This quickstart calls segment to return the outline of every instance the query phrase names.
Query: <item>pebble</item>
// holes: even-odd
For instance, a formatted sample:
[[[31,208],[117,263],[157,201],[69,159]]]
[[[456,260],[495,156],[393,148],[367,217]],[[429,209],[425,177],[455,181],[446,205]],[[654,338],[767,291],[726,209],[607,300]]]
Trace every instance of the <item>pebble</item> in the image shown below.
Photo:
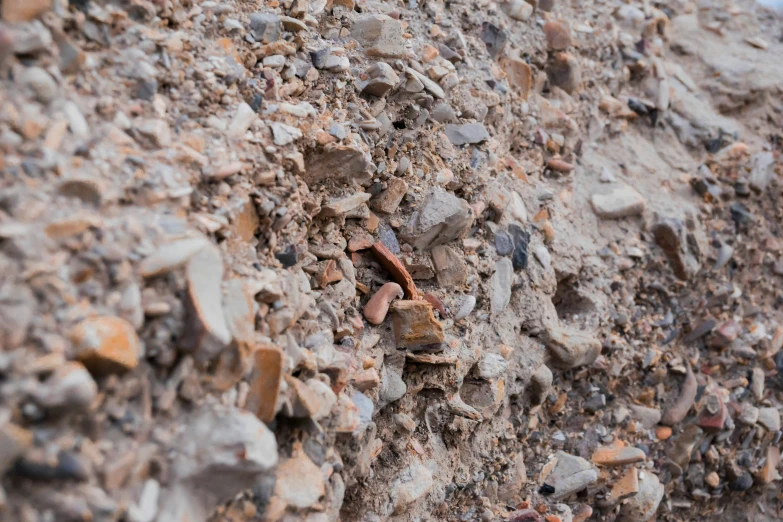
[[[295,457],[287,460],[277,467],[277,480],[275,484],[275,495],[282,499],[288,505],[296,509],[305,509],[311,507],[325,494],[326,488],[321,471],[303,451]]]
[[[396,212],[403,199],[408,192],[408,183],[399,178],[394,178],[389,181],[387,189],[383,191],[374,198],[370,204],[371,208],[378,212],[389,214]]]
[[[638,473],[638,490],[637,494],[629,498],[620,508],[620,516],[618,520],[625,522],[646,522],[654,516],[663,497],[664,493],[664,488],[657,476],[646,470]]]
[[[479,123],[469,123],[461,125],[451,124],[447,124],[444,131],[450,142],[454,145],[458,146],[468,144],[473,144],[480,143],[489,139],[490,137],[484,125]]]
[[[601,466],[620,466],[644,461],[646,457],[645,453],[641,449],[633,447],[628,447],[620,444],[616,444],[612,446],[599,448],[593,453],[592,462]]]
[[[141,347],[139,339],[133,326],[122,318],[109,316],[100,316],[82,320],[71,332],[71,337],[75,356],[80,361],[93,373],[106,373],[131,370],[137,367],[141,353]]]
[[[426,495],[432,490],[434,482],[432,472],[425,466],[421,464],[413,464],[401,472],[392,483],[390,495],[394,514],[398,515],[407,511],[413,503]]]
[[[97,397],[98,390],[95,382],[85,367],[80,362],[67,362],[55,370],[34,392],[34,399],[42,407],[48,409],[63,409],[86,410]]]
[[[383,285],[372,297],[363,308],[363,313],[366,319],[372,324],[381,324],[384,320],[388,312],[391,302],[397,298],[402,299],[404,295],[402,288],[396,283],[389,282]]]
[[[455,320],[459,320],[463,319],[467,317],[471,314],[475,307],[476,303],[476,297],[472,295],[469,295],[464,297],[454,317]]]
[[[574,56],[568,53],[558,53],[549,60],[546,69],[546,75],[551,85],[559,88],[570,94],[576,92],[579,88],[582,82],[582,68],[578,59]]]
[[[369,56],[391,58],[401,58],[405,56],[406,52],[403,26],[401,22],[388,16],[380,14],[369,14],[358,17],[354,22],[350,34],[363,46],[365,53]]]
[[[474,218],[471,208],[467,202],[442,189],[434,188],[426,197],[420,209],[413,213],[408,223],[404,226],[400,237],[418,250],[427,250],[433,247],[447,243],[465,236],[473,224]]]
[[[524,0],[512,0],[502,5],[504,10],[511,19],[519,21],[525,21],[532,15],[534,6]]]
[[[559,326],[549,326],[546,332],[545,337],[546,345],[555,365],[564,369],[570,369],[580,366],[592,364],[600,354],[601,348],[601,343],[591,335],[576,329]]]
[[[632,418],[642,423],[642,426],[646,429],[650,429],[652,428],[661,421],[662,415],[661,411],[656,408],[651,408],[639,405],[630,405],[629,410]]]
[[[570,29],[567,22],[563,20],[551,20],[544,24],[543,29],[546,37],[547,47],[550,51],[562,51],[567,49],[572,44],[571,40]]]
[[[56,98],[59,91],[57,84],[50,74],[40,67],[28,67],[23,70],[18,79],[19,83],[30,89],[38,100],[43,103],[50,103]]]
[[[640,194],[630,187],[622,185],[613,188],[610,192],[602,194],[596,193],[591,196],[591,201],[595,214],[604,219],[618,219],[640,215],[644,212],[646,205],[645,200]]]
[[[557,461],[552,470],[544,479],[545,483],[554,487],[554,491],[550,497],[554,500],[562,500],[582,490],[598,480],[598,473],[588,461],[580,457],[574,456],[561,451],[555,454]]]
[[[278,41],[281,35],[281,21],[278,15],[271,13],[259,13],[252,13],[249,18],[250,26],[250,33],[257,42],[268,43]]]
[[[244,137],[250,127],[257,118],[255,111],[246,103],[242,101],[237,108],[227,129],[227,135],[231,138],[239,139]]]
[[[432,306],[425,301],[398,300],[391,304],[393,330],[397,348],[413,348],[425,345],[442,343],[445,336],[442,325],[435,318]]]
[[[511,261],[507,258],[503,258],[497,261],[495,271],[490,281],[491,293],[491,310],[493,314],[499,314],[503,312],[509,304],[511,297],[511,290],[513,278],[513,266]]]
[[[359,79],[356,83],[357,87],[364,93],[370,95],[378,97],[383,97],[401,81],[391,66],[383,62],[376,62],[369,67],[365,72],[366,79]]]
[[[501,256],[505,256],[510,255],[514,248],[513,240],[508,232],[502,230],[498,230],[495,234],[495,246],[497,254]]]
[[[631,467],[621,478],[614,483],[608,497],[608,500],[613,503],[617,503],[624,499],[634,496],[639,492],[639,488],[638,471],[636,467]]]
[[[758,409],[758,424],[773,433],[779,431],[781,428],[781,420],[779,410],[775,407],[764,407]]]

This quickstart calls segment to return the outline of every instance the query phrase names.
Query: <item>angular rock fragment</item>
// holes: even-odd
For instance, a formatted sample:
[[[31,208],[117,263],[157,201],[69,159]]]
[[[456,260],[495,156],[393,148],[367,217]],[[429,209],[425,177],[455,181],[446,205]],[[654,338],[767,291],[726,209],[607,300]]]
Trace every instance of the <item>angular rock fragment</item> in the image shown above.
[[[660,482],[657,476],[647,470],[638,473],[638,490],[637,494],[631,497],[621,507],[619,520],[623,522],[646,522],[652,518],[657,510],[664,494],[664,486]]]
[[[412,504],[425,495],[432,489],[434,482],[432,472],[426,467],[420,464],[413,464],[402,472],[394,481],[391,486],[391,500],[393,507],[393,514],[399,514],[404,513]]]
[[[532,68],[523,60],[516,58],[510,58],[505,63],[505,69],[510,84],[523,99],[527,99],[530,93],[533,79]]]
[[[366,55],[371,56],[394,58],[403,58],[406,53],[403,27],[401,22],[385,15],[379,14],[367,14],[356,19],[351,30],[351,36],[357,40],[364,48]]]
[[[402,231],[401,238],[419,250],[426,250],[464,236],[472,226],[474,217],[470,205],[465,201],[444,190],[435,188],[429,193],[419,210],[414,213]]]
[[[371,194],[364,192],[358,192],[356,193],[345,197],[333,199],[323,205],[319,216],[324,217],[335,217],[342,216],[355,209],[366,202],[371,198]]]
[[[544,483],[554,487],[554,491],[550,497],[554,500],[562,500],[578,492],[597,481],[598,477],[598,473],[594,467],[585,459],[560,451],[558,451],[555,457],[557,461],[552,470],[544,479]]]
[[[254,365],[254,370],[250,380],[250,387],[246,401],[245,407],[252,412],[261,420],[268,423],[275,417],[277,401],[283,374],[283,356],[281,350],[274,346],[261,346],[253,353]]]
[[[662,219],[653,225],[651,230],[655,239],[656,244],[662,248],[668,259],[675,276],[682,280],[686,280],[697,272],[699,268],[699,263],[698,258],[694,253],[690,244],[687,238],[687,232],[682,222],[675,219]]]
[[[778,409],[774,407],[765,407],[759,409],[758,424],[762,426],[769,431],[774,433],[781,429],[781,418]]]
[[[378,97],[382,97],[399,83],[400,79],[391,66],[383,62],[377,62],[369,67],[364,74],[367,78],[362,77],[356,81],[356,86],[362,93]]]
[[[497,26],[488,22],[483,22],[482,26],[481,39],[485,44],[490,55],[494,59],[500,56],[505,47],[508,40],[508,34]]]
[[[281,32],[281,21],[279,16],[273,13],[252,13],[249,18],[250,24],[250,32],[255,40],[259,42],[266,43],[275,42],[280,38]]]
[[[188,283],[188,289],[186,302],[190,326],[186,331],[186,335],[182,341],[182,346],[195,352],[195,359],[205,362],[213,358],[231,342],[232,337],[227,325],[222,303],[222,291],[223,263],[221,254],[217,247],[210,245],[202,249],[190,258],[186,267],[186,276]]]
[[[403,180],[399,178],[393,178],[389,181],[387,189],[382,192],[371,201],[370,206],[373,210],[387,214],[391,214],[395,212],[399,206],[402,200],[408,191],[408,184]]]
[[[591,201],[593,209],[597,216],[606,219],[618,219],[640,215],[644,212],[646,204],[644,197],[635,190],[628,186],[621,185],[614,188],[607,193],[596,193],[591,196]]]
[[[394,333],[397,347],[415,347],[443,342],[445,335],[442,327],[434,315],[432,306],[425,301],[408,301],[404,300],[394,302],[391,307]]]
[[[393,255],[383,243],[377,242],[371,248],[371,250],[378,261],[390,274],[395,281],[401,286],[407,298],[417,299],[418,292],[411,276],[405,267],[394,254]]]
[[[645,452],[638,448],[632,447],[628,447],[618,441],[618,442],[608,447],[603,447],[596,449],[592,456],[592,462],[597,465],[602,466],[618,466],[640,462],[646,459]]]
[[[184,239],[162,244],[156,252],[146,258],[140,263],[139,268],[140,275],[144,277],[153,277],[167,272],[183,265],[194,255],[209,244],[208,240],[202,237]]]
[[[498,314],[503,312],[509,304],[512,292],[513,270],[512,262],[507,258],[503,258],[497,261],[495,272],[490,280],[490,287],[491,291],[490,302],[490,307],[493,314]]]
[[[545,333],[544,340],[554,365],[563,369],[570,369],[580,366],[592,364],[600,354],[601,344],[599,340],[588,334],[576,329],[559,326],[548,327]]]
[[[72,330],[71,335],[75,355],[92,373],[106,373],[133,370],[138,364],[141,350],[140,341],[133,326],[122,318],[109,316],[100,316],[84,319]]]
[[[444,132],[452,144],[456,146],[479,143],[488,140],[490,136],[484,125],[479,123],[468,123],[459,125],[453,124],[446,125]]]
[[[330,144],[325,147],[305,155],[305,173],[301,176],[310,187],[327,179],[333,179],[337,181],[341,181],[361,183],[370,179],[370,170],[371,164],[364,152],[354,146],[335,144]]]
[[[278,460],[276,440],[274,434],[251,413],[234,407],[215,404],[208,404],[201,407],[181,430],[181,435],[171,448],[175,453],[171,470],[174,485],[164,493],[161,503],[160,520],[205,520],[216,506],[226,501],[242,490],[249,488],[276,465]]]
[[[433,264],[435,268],[437,279],[441,287],[451,289],[465,284],[467,279],[467,265],[462,256],[450,247],[441,245],[433,248],[432,253]]]
[[[563,51],[571,46],[571,37],[569,24],[564,20],[551,20],[545,23],[543,28],[546,38],[548,51]]]
[[[582,75],[580,62],[577,58],[568,53],[557,53],[548,63],[546,70],[546,74],[550,84],[561,89],[570,94],[577,91],[582,82]]]
[[[503,374],[508,366],[508,363],[505,358],[497,354],[489,353],[484,353],[475,366],[475,373],[476,377],[487,380],[496,378]]]
[[[277,480],[275,486],[275,495],[282,499],[288,505],[298,509],[304,509],[312,507],[326,492],[324,480],[321,471],[302,450],[296,457],[287,460],[277,469]]]
[[[629,408],[632,418],[640,422],[645,429],[650,429],[652,428],[661,421],[662,415],[661,411],[656,408],[651,408],[639,405],[630,405]]]
[[[608,498],[612,503],[616,503],[626,498],[632,497],[638,493],[639,489],[638,471],[636,467],[631,467],[613,486]]]
[[[409,67],[405,67],[404,70],[411,78],[411,82],[418,83],[418,90],[409,90],[409,92],[420,92],[422,88],[424,88],[437,98],[441,99],[445,99],[445,93],[441,87],[435,82],[426,76]]]
[[[661,422],[666,425],[672,426],[679,423],[684,419],[694,402],[697,394],[697,380],[688,364],[686,376],[680,391],[676,398],[672,401],[670,406],[666,409],[662,418]]]

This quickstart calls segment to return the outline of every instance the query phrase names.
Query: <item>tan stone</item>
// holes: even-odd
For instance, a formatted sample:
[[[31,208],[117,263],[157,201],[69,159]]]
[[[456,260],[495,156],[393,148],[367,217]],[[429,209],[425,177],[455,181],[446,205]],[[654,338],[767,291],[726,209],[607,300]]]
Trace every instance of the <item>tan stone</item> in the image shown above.
[[[140,353],[140,342],[135,330],[129,322],[122,318],[111,316],[101,316],[84,319],[71,331],[71,339],[73,343],[76,357],[93,373],[105,373],[132,370],[138,365]]]
[[[610,499],[612,502],[616,502],[637,494],[639,489],[638,474],[638,468],[632,467],[613,485],[610,495]]]
[[[544,25],[543,30],[544,30],[547,42],[547,47],[549,50],[562,51],[571,46],[571,40],[570,29],[567,22],[563,20],[551,20]]]
[[[378,372],[375,368],[370,368],[358,371],[353,376],[353,384],[356,389],[363,392],[378,387],[380,382],[380,378]]]
[[[325,493],[325,486],[323,476],[319,467],[315,465],[305,453],[300,450],[297,456],[286,461],[278,467],[274,494],[284,500],[289,506],[299,509],[305,509],[313,506]]]
[[[646,457],[645,453],[640,449],[632,447],[628,447],[620,441],[616,441],[612,446],[598,448],[593,454],[591,461],[597,465],[606,466],[616,466],[630,464],[643,461]]]
[[[51,9],[52,4],[51,0],[4,0],[0,6],[0,12],[4,21],[9,22],[25,22],[30,21],[40,16]]]
[[[710,487],[715,488],[720,484],[720,478],[719,476],[715,471],[711,472],[705,476],[704,480]]]
[[[375,198],[371,201],[370,206],[373,210],[384,213],[390,214],[396,211],[403,198],[407,194],[408,188],[408,184],[403,180],[399,178],[392,178],[388,184],[388,188],[382,192]]]
[[[269,422],[275,417],[277,399],[282,379],[283,361],[282,353],[277,347],[269,345],[258,348],[254,354],[255,367],[250,382],[250,388],[246,403],[246,408],[254,413],[261,421]]]
[[[441,287],[450,289],[455,287],[465,285],[467,278],[467,265],[462,254],[447,246],[442,245],[432,248],[432,254],[433,264],[436,270],[437,280]]]
[[[408,300],[395,302],[392,306],[393,328],[398,347],[411,347],[441,343],[444,339],[444,332],[442,326],[435,318],[432,306],[425,301],[416,301]]]
[[[509,81],[519,95],[524,99],[528,98],[532,85],[532,68],[523,60],[516,58],[507,59],[505,70]]]

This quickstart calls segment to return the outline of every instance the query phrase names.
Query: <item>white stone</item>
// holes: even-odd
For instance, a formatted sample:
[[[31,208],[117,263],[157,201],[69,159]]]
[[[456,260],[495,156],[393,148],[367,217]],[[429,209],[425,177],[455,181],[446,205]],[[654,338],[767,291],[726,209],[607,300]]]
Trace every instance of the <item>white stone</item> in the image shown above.
[[[227,133],[229,137],[236,138],[242,138],[248,130],[257,117],[256,113],[247,103],[243,102],[238,107],[228,127]]]
[[[646,205],[644,197],[635,190],[628,186],[620,185],[613,188],[607,193],[596,193],[592,195],[591,200],[594,212],[598,216],[605,219],[617,219],[639,215],[643,213]]]

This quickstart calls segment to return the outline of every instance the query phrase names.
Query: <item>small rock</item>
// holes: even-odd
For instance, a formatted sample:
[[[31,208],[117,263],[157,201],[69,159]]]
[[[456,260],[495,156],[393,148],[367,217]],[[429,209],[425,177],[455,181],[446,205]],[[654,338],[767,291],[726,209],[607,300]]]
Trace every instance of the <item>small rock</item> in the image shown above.
[[[718,431],[722,430],[729,416],[727,408],[722,399],[717,394],[713,394],[706,397],[704,402],[705,406],[700,413],[697,422],[700,428],[709,431]]]
[[[527,99],[531,90],[533,78],[532,69],[525,61],[517,58],[510,58],[505,63],[505,69],[510,84],[523,99]]]
[[[231,342],[232,336],[228,328],[223,308],[221,287],[223,275],[223,262],[220,249],[210,244],[199,251],[188,260],[185,273],[188,284],[186,306],[190,327],[186,329],[186,335],[182,342],[182,346],[195,351],[196,360],[209,361]]]
[[[450,247],[441,245],[437,246],[432,249],[432,258],[438,282],[441,287],[452,289],[464,285],[467,280],[467,265],[462,256]]]
[[[297,509],[304,509],[312,507],[326,492],[323,476],[319,467],[315,465],[302,450],[296,457],[287,460],[277,468],[277,480],[275,486],[275,495],[284,500],[288,505]]]
[[[629,410],[632,418],[640,422],[645,429],[650,429],[652,428],[661,421],[662,414],[660,410],[656,408],[651,408],[639,405],[630,405]]]
[[[210,243],[203,237],[198,237],[179,240],[169,243],[165,243],[153,254],[145,258],[139,265],[139,272],[144,277],[152,277],[163,274],[185,264],[189,259]]]
[[[361,16],[354,21],[351,31],[351,36],[357,40],[364,47],[366,55],[391,58],[402,58],[406,55],[405,40],[403,36],[404,30],[401,22],[383,14],[370,14]]]
[[[380,378],[378,372],[375,368],[367,368],[369,369],[360,370],[353,374],[351,382],[356,389],[362,392],[364,392],[378,387],[380,383]]]
[[[690,461],[693,450],[697,444],[701,439],[703,432],[696,424],[689,424],[673,441],[673,445],[667,454],[671,460],[681,468],[685,469]]]
[[[698,271],[699,265],[698,259],[693,255],[687,241],[685,227],[679,220],[671,219],[662,219],[653,225],[651,228],[656,243],[662,248],[668,259],[675,276],[682,280],[686,280]]]
[[[420,92],[424,88],[437,98],[441,99],[445,99],[445,93],[441,87],[431,79],[415,70],[405,66],[404,70],[411,78],[414,84],[418,82],[419,86],[415,87],[410,85],[406,85],[406,90],[409,92]]]
[[[507,258],[501,258],[496,264],[495,272],[492,276],[490,281],[491,295],[490,307],[493,314],[499,314],[503,312],[509,304],[512,292],[513,272],[513,266],[511,261]]]
[[[50,103],[57,96],[59,89],[58,85],[48,72],[39,67],[28,67],[23,70],[18,79],[19,83],[32,91],[37,100],[43,103]],[[5,2],[2,3],[3,9],[5,9]]]
[[[27,24],[20,24],[16,26],[11,39],[12,48],[11,52],[16,55],[34,55],[42,52],[48,49],[52,43],[52,34],[40,21],[35,20]]]
[[[544,522],[543,517],[534,509],[527,508],[519,510],[510,513],[506,522]]]
[[[765,380],[765,374],[763,369],[757,367],[752,369],[751,377],[750,388],[756,400],[760,401],[764,398]]]
[[[763,408],[759,408],[758,424],[762,426],[769,431],[773,433],[781,429],[781,421],[780,414],[777,408],[773,407],[765,407]]]
[[[473,215],[470,205],[465,201],[444,190],[436,188],[429,193],[421,207],[411,217],[408,223],[403,229],[401,237],[418,250],[426,250],[435,246],[444,244],[464,236],[473,224]]]
[[[545,22],[543,29],[546,37],[548,50],[553,51],[563,51],[572,45],[569,24],[563,20],[552,20],[546,23]]]
[[[366,79],[361,78],[356,81],[356,86],[362,93],[378,97],[382,97],[399,83],[400,79],[391,66],[383,62],[377,62],[369,67],[365,72]]]
[[[579,330],[560,326],[548,327],[545,334],[545,342],[553,363],[563,369],[570,369],[580,366],[592,364],[600,354],[601,344],[599,340],[588,334]]]
[[[531,377],[530,385],[533,398],[536,404],[540,404],[549,393],[551,389],[553,380],[553,375],[551,370],[547,366],[542,364],[536,370]]]
[[[684,381],[679,394],[675,400],[671,401],[670,405],[665,411],[661,422],[666,425],[673,426],[679,423],[684,419],[694,402],[696,397],[698,387],[696,378],[689,364],[686,371],[686,377]]]
[[[243,138],[253,123],[257,118],[256,112],[247,103],[243,102],[239,104],[239,105],[231,121],[228,126],[227,135],[231,138],[238,139]]]
[[[764,465],[757,475],[757,479],[763,484],[769,484],[774,481],[782,479],[777,470],[781,458],[780,451],[776,446],[771,444],[767,447],[766,454],[766,460]]]
[[[613,503],[617,503],[622,500],[638,494],[639,488],[638,471],[636,467],[631,467],[613,486],[608,497],[609,501]]]
[[[394,332],[397,348],[414,347],[431,344],[440,344],[445,338],[443,328],[434,315],[432,306],[425,301],[407,301],[403,300],[394,302],[391,306]]]
[[[476,297],[472,295],[467,295],[462,301],[458,310],[454,316],[454,319],[457,320],[463,319],[470,315],[475,307],[476,303]]]
[[[395,212],[399,206],[402,200],[408,191],[408,184],[403,180],[399,178],[393,178],[389,181],[387,189],[382,192],[375,197],[369,205],[372,209],[382,213],[391,214]]]
[[[621,507],[619,520],[623,522],[646,522],[652,518],[657,510],[664,494],[664,487],[660,482],[657,476],[648,471],[641,471],[638,475],[638,493],[627,500]]]
[[[754,426],[758,420],[759,416],[759,408],[757,408],[751,404],[746,402],[741,404],[739,414],[737,420],[741,423],[748,426]]]
[[[706,483],[713,488],[716,488],[720,483],[720,478],[719,476],[715,471],[711,472],[705,476],[704,481]]]
[[[395,281],[402,287],[406,297],[414,299],[419,295],[413,279],[405,267],[395,255],[382,243],[378,242],[371,247],[371,250],[378,261],[390,274]]]
[[[596,482],[598,478],[598,473],[594,467],[586,460],[580,457],[574,456],[558,450],[555,457],[557,461],[553,469],[544,479],[546,484],[551,485],[555,490],[551,497],[554,500],[562,500]]]
[[[593,454],[592,458],[592,462],[601,466],[618,466],[640,462],[644,461],[646,457],[645,452],[638,448],[626,446],[619,442],[611,446],[598,448]]]
[[[485,44],[490,55],[494,59],[500,55],[504,49],[508,40],[508,36],[506,32],[502,30],[497,26],[488,22],[483,22],[482,26],[481,39]]]
[[[510,255],[514,248],[513,240],[508,232],[502,230],[498,230],[495,234],[495,246],[497,254],[501,256],[505,256]]]
[[[449,124],[446,125],[444,132],[452,144],[458,146],[468,144],[480,143],[489,139],[489,134],[484,125],[479,123],[469,123],[461,125]]]
[[[363,308],[363,313],[368,322],[377,325],[383,322],[388,312],[391,302],[397,298],[402,299],[404,295],[402,288],[396,283],[389,282],[383,285],[372,297]]]
[[[753,486],[753,478],[751,474],[745,470],[739,471],[741,472],[736,473],[734,478],[729,482],[729,488],[731,491],[740,492],[746,491]]]
[[[277,400],[282,380],[283,364],[283,356],[281,350],[274,346],[259,346],[253,354],[254,368],[250,381],[250,387],[245,405],[246,409],[254,413],[261,421],[271,422],[275,417]]]
[[[58,368],[34,391],[34,398],[39,405],[48,409],[62,409],[86,410],[97,397],[97,386],[90,374],[80,362],[68,362]]]
[[[623,185],[613,188],[609,193],[603,194],[592,194],[591,201],[594,212],[600,217],[606,219],[618,219],[640,215],[644,212],[646,204],[644,198],[636,191],[630,187]]]
[[[302,133],[298,128],[278,122],[272,122],[271,126],[274,142],[277,146],[284,146],[292,143],[302,137]]]
[[[528,250],[530,238],[529,232],[516,225],[510,225],[508,230],[511,235],[514,245],[514,249],[511,256],[512,265],[515,270],[522,270],[527,269],[529,260],[529,254]]]
[[[259,42],[266,43],[274,42],[280,39],[281,33],[281,21],[278,15],[271,13],[255,13],[250,16],[250,32],[254,39]]]
[[[332,179],[336,181],[362,182],[370,179],[370,171],[371,163],[364,152],[354,146],[331,144],[322,149],[311,153],[305,156],[305,173],[303,177],[309,187],[328,179]]]
[[[475,374],[478,378],[487,380],[494,379],[502,375],[506,370],[508,366],[508,362],[501,355],[489,353],[484,353],[475,366]]]
[[[52,5],[51,1],[47,0],[33,0],[29,1],[19,0],[4,0],[0,6],[0,14],[5,22],[27,22],[37,18],[51,9]]]
[[[405,382],[398,373],[384,366],[381,371],[381,379],[377,409],[379,410],[387,405],[400,399],[407,393],[407,386]]]
[[[371,194],[364,192],[355,192],[355,193],[345,197],[333,199],[323,205],[319,216],[324,217],[336,217],[345,215],[370,200]]]
[[[110,316],[100,316],[85,319],[76,326],[71,333],[71,339],[73,343],[74,354],[92,373],[107,373],[132,370],[138,365],[141,350],[140,341],[133,326],[124,319]]]
[[[559,53],[550,59],[546,68],[546,74],[549,82],[552,86],[557,87],[570,94],[577,91],[582,82],[582,72],[580,63],[578,59],[569,53]]]
[[[202,406],[181,429],[181,437],[172,445],[174,457],[170,473],[178,485],[162,498],[160,520],[204,520],[215,507],[256,483],[260,477],[272,470],[278,461],[277,446],[274,434],[251,413],[234,407],[216,404],[207,404]]]
[[[583,403],[583,409],[588,413],[594,414],[599,411],[604,409],[606,406],[606,396],[603,394],[596,394]]]
[[[419,499],[427,494],[432,488],[434,482],[432,472],[426,467],[420,464],[413,464],[402,472],[391,484],[391,499],[394,514],[401,514],[408,510],[411,505]]]
[[[514,20],[521,21],[527,20],[533,14],[533,5],[532,5],[524,0],[511,0],[503,4],[503,8],[507,15]]]

